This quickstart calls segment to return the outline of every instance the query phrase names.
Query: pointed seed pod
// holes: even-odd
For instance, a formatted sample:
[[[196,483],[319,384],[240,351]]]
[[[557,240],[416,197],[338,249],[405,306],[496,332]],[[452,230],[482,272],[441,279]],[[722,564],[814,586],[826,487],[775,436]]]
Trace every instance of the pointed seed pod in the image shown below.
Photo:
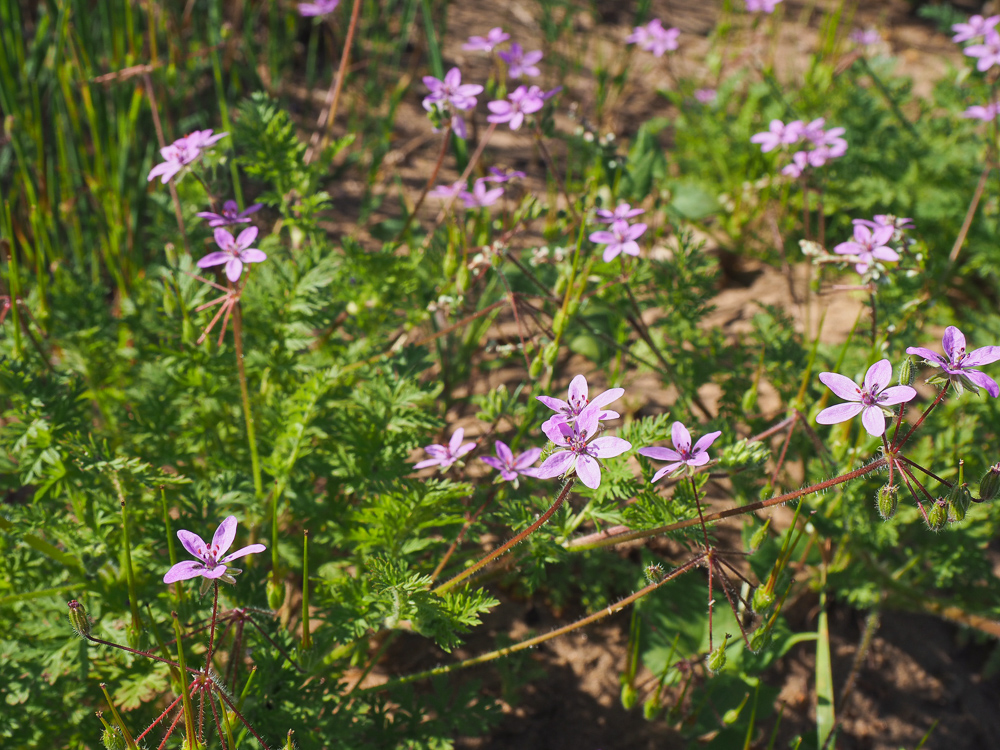
[[[750,648],[754,653],[758,652],[770,643],[772,636],[772,629],[765,624],[753,632],[750,637]]]
[[[773,590],[764,585],[755,589],[752,599],[752,605],[753,611],[757,614],[762,614],[768,611],[774,603],[775,597]]]
[[[911,386],[915,376],[915,370],[912,358],[907,356],[903,361],[900,366],[898,384],[904,386]]]
[[[991,501],[996,498],[1000,489],[1000,462],[991,466],[986,472],[981,480],[979,488],[979,497],[980,501]]]
[[[621,701],[622,705],[625,710],[630,710],[635,706],[638,701],[638,694],[636,688],[630,684],[623,684],[621,692]]]
[[[284,587],[277,583],[272,578],[267,580],[266,589],[266,595],[269,608],[273,610],[278,610],[284,602],[285,594]]]
[[[750,542],[750,547],[751,551],[757,550],[766,538],[770,523],[771,518],[768,518],[764,525],[755,531],[751,537]]]
[[[81,603],[74,599],[68,602],[69,612],[69,620],[75,632],[82,637],[87,637],[91,631],[91,623],[85,609]]]
[[[646,700],[643,705],[643,717],[648,721],[654,720],[659,712],[661,707],[656,696],[652,696]]]
[[[927,520],[929,528],[934,531],[939,531],[946,525],[948,518],[948,502],[942,498],[938,498],[930,508],[927,513]]]
[[[883,520],[889,520],[895,515],[898,505],[898,486],[886,484],[878,490],[876,501],[876,506],[880,515]]]
[[[967,484],[965,483],[960,484],[956,483],[949,494],[948,503],[952,513],[956,521],[960,522],[964,519],[972,501],[972,497]]]
[[[727,656],[726,649],[730,635],[726,633],[723,643],[714,650],[708,657],[708,668],[713,674],[719,672],[725,667],[727,660]]]

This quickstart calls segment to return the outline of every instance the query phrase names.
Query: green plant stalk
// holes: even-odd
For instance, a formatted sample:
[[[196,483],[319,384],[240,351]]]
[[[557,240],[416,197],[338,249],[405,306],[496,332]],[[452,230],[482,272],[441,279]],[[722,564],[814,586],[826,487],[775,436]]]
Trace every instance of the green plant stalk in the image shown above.
[[[848,473],[813,485],[765,500],[706,515],[703,517],[705,524],[771,507],[848,482],[879,470],[887,464],[887,459],[883,457]],[[702,520],[696,517],[652,529],[633,531],[623,526],[613,527],[604,531],[578,538],[563,546],[567,548],[582,551],[617,545],[624,542],[647,538],[699,525]]]
[[[165,493],[165,488],[160,486],[163,519],[167,541],[169,559],[172,566],[176,565],[178,561],[168,509]],[[178,580],[174,585],[175,596],[178,602],[182,601],[184,597],[182,584]]]
[[[260,462],[249,395],[245,370],[242,331],[241,305],[238,301],[234,306],[233,322],[237,367],[243,409],[251,459],[255,496],[260,499],[263,495]]]
[[[183,649],[182,632],[178,617],[176,612],[172,612],[173,626],[178,652],[178,663],[180,667],[181,679],[181,688],[183,700],[183,708],[187,746],[191,748],[195,748],[195,730],[194,717],[190,697],[185,659]]]
[[[126,505],[122,486],[116,473],[112,473],[111,478],[119,499],[122,519],[123,537],[126,579],[129,596],[129,603],[132,619],[132,625],[137,637],[141,627],[141,622],[136,593],[134,572],[132,563],[130,538]]]
[[[180,675],[177,667],[173,666],[169,659],[170,655],[165,642],[162,637],[149,604],[147,604],[147,613],[154,638],[164,661],[171,665],[170,669],[172,677],[179,681]]]
[[[232,132],[232,127],[226,95],[218,49],[220,43],[219,0],[213,0],[209,9],[210,21],[208,25],[210,37],[208,46],[213,71],[213,75],[219,107],[222,128],[224,132]],[[228,159],[235,198],[241,210],[245,208],[238,168],[232,146]]]
[[[578,621],[508,647],[503,648],[453,664],[435,668],[400,678],[394,679],[380,685],[362,689],[358,692],[364,694],[399,686],[494,660],[532,647],[580,628],[616,613],[670,581],[701,563],[705,554],[699,554],[683,565],[675,569],[658,581],[650,584],[615,604],[583,618]]]
[[[819,747],[825,747],[828,739],[833,732],[835,720],[834,715],[833,691],[828,618],[826,603],[826,591],[820,593],[820,606],[817,630],[816,659],[816,704],[817,726],[817,741]]]
[[[136,743],[115,706],[107,690],[106,684],[102,682],[100,687],[112,712],[116,724],[125,740],[128,750],[138,750]]]
[[[9,238],[6,242],[8,269],[8,282],[14,333],[14,354],[16,358],[23,360],[24,354],[21,333],[22,320],[18,303],[21,295],[21,287],[18,260],[14,248],[13,227],[9,201],[5,200],[3,215],[4,220],[3,233]]]
[[[302,649],[310,649],[312,645],[310,626],[309,599],[309,530],[304,530],[303,545],[303,588],[301,610],[302,608],[302,626],[303,630],[302,641]]]
[[[468,568],[451,579],[433,589],[432,593],[440,595],[475,573],[528,537],[532,533],[542,526],[562,505],[576,481],[576,476],[569,478],[563,487],[552,506],[527,528]]]

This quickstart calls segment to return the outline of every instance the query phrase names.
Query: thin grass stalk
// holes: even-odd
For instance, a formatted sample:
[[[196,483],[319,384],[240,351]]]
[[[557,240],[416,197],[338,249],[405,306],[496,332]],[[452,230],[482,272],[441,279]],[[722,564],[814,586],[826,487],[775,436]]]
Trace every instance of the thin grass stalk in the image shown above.
[[[255,496],[260,499],[263,495],[260,462],[259,458],[245,370],[242,331],[241,305],[237,302],[234,306],[233,323],[238,375],[243,409],[251,458]]]

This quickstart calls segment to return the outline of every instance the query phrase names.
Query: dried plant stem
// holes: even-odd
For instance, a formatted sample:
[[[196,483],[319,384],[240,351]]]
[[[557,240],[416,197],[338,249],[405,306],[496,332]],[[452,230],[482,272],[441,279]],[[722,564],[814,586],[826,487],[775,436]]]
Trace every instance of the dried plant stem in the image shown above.
[[[453,664],[421,672],[392,680],[377,686],[361,689],[359,693],[368,693],[402,685],[491,661],[532,647],[580,628],[616,613],[673,579],[697,566],[704,560],[704,554],[699,554],[686,563],[667,574],[660,580],[650,584],[615,604],[583,618],[575,622],[522,642]]]
[[[704,516],[704,522],[708,523],[774,506],[845,483],[874,472],[886,465],[887,459],[883,457],[843,475],[762,501],[733,508]],[[698,525],[700,518],[693,518],[652,529],[633,531],[625,526],[617,526],[569,541],[564,546],[569,549],[586,550],[615,545],[628,541],[647,538]]]
[[[958,235],[949,254],[949,264],[954,264],[966,239],[967,235],[986,186],[989,175],[994,165],[988,160],[982,172]]]
[[[328,93],[329,108],[322,110],[318,124],[318,129],[313,135],[305,157],[306,164],[310,164],[316,156],[321,153],[329,141],[338,108],[341,93],[349,62],[351,48],[358,21],[361,5],[361,0],[354,0],[351,17],[337,74],[333,86]]]
[[[528,537],[532,533],[542,526],[562,505],[576,481],[575,475],[567,481],[552,506],[527,528],[468,568],[466,570],[433,589],[432,593],[440,595],[475,573]]]
[[[248,441],[251,454],[252,469],[255,494],[260,499],[263,495],[260,464],[252,414],[245,370],[242,331],[242,320],[240,303],[233,304],[234,311],[233,320],[237,367]]]
[[[452,126],[450,122],[441,140],[441,146],[436,163],[420,195],[413,208],[409,213],[403,227],[399,231],[393,241],[393,245],[399,243],[420,210],[430,190],[436,182],[438,174],[442,165],[447,152],[447,148],[450,142],[450,136],[452,132]]]

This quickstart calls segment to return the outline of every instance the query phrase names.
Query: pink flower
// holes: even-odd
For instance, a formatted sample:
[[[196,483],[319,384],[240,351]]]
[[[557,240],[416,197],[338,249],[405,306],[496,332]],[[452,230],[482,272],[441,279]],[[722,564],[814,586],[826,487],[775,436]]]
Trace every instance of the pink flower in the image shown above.
[[[168,584],[200,576],[212,580],[222,578],[228,582],[235,582],[232,576],[242,571],[233,567],[227,577],[227,563],[247,555],[265,551],[266,547],[262,544],[253,544],[242,548],[220,559],[231,546],[235,538],[238,523],[236,517],[231,515],[220,524],[215,533],[211,545],[206,544],[198,534],[182,529],[177,531],[177,535],[183,546],[198,561],[182,561],[171,567],[163,578],[163,582]]]
[[[593,242],[606,245],[602,257],[605,262],[609,262],[622,253],[638,257],[640,253],[639,245],[635,240],[646,231],[648,225],[640,222],[630,226],[627,221],[615,221],[611,226],[610,231],[600,230],[590,234],[589,239]]]
[[[710,458],[707,450],[721,434],[720,430],[703,435],[692,447],[692,439],[689,431],[681,422],[675,421],[672,426],[672,441],[674,449],[655,447],[645,447],[638,450],[638,454],[660,461],[669,461],[670,463],[656,472],[651,481],[655,482],[680,468],[685,467],[697,468],[709,462]]]
[[[596,213],[599,221],[610,224],[619,221],[624,221],[644,213],[644,209],[638,208],[632,208],[630,204],[622,202],[617,205],[614,210],[602,209],[598,209]]]
[[[339,0],[315,0],[315,2],[307,2],[298,4],[298,11],[301,16],[306,17],[313,17],[325,15],[333,12],[339,6]]]
[[[249,222],[250,220],[249,215],[258,211],[262,208],[262,204],[258,203],[250,206],[240,213],[237,202],[233,200],[227,200],[224,204],[221,214],[210,212],[200,212],[196,214],[199,218],[207,219],[210,227],[218,227]]]
[[[978,119],[987,122],[996,119],[1000,106],[996,103],[992,103],[984,106],[980,105],[973,105],[966,109],[962,116],[963,118]]]
[[[502,441],[496,440],[495,445],[497,457],[487,456],[480,457],[482,461],[500,472],[500,477],[505,481],[517,482],[519,475],[533,477],[536,470],[531,468],[541,454],[541,448],[531,448],[521,453],[515,458],[509,446]]]
[[[746,10],[749,12],[762,12],[770,14],[775,10],[776,5],[783,1],[781,0],[746,0]]]
[[[700,88],[694,91],[694,98],[700,103],[706,105],[713,104],[717,98],[717,90],[710,88]]]
[[[526,115],[539,111],[544,105],[545,98],[540,88],[534,85],[529,88],[521,84],[514,91],[509,93],[507,100],[497,100],[488,102],[487,106],[492,113],[487,118],[488,122],[497,123],[507,122],[512,130],[517,130],[523,123]]]
[[[423,81],[431,93],[422,100],[423,107],[430,112],[436,103],[450,106],[457,110],[463,111],[473,109],[477,103],[476,96],[483,92],[483,86],[476,84],[461,84],[461,71],[456,66],[447,71],[442,81],[432,76],[424,76]]]
[[[992,378],[974,368],[1000,360],[1000,346],[991,346],[981,347],[970,352],[966,352],[966,339],[961,330],[954,326],[947,326],[942,341],[942,345],[947,358],[923,347],[908,347],[906,352],[924,358],[928,366],[941,367],[960,394],[963,386],[968,387],[976,393],[981,386],[993,398],[1000,396],[1000,387]]]
[[[424,449],[431,457],[415,464],[413,468],[416,470],[438,465],[443,469],[447,468],[456,462],[459,458],[475,448],[476,442],[463,443],[464,435],[464,428],[457,428],[453,434],[447,446],[436,444],[429,445]]]
[[[956,32],[951,41],[959,43],[983,36],[995,27],[1000,20],[1000,16],[996,15],[985,18],[980,15],[974,15],[969,18],[968,23],[957,23],[952,26],[952,30]]]
[[[547,425],[553,425],[561,422],[569,424],[573,423],[586,407],[593,406],[598,410],[598,420],[618,418],[619,414],[614,411],[606,410],[602,408],[625,395],[623,388],[613,388],[596,395],[593,401],[589,400],[589,385],[584,375],[580,374],[573,378],[568,389],[568,400],[566,401],[548,396],[536,396],[537,400],[549,408],[556,412],[543,426],[543,432]]]
[[[574,471],[584,485],[593,489],[600,485],[601,469],[598,459],[615,457],[632,448],[631,443],[620,438],[607,436],[594,438],[599,426],[599,405],[592,404],[581,412],[572,425],[562,422],[552,424],[550,419],[542,428],[548,438],[562,449],[550,455],[535,472],[535,476],[543,479],[567,474]]]
[[[626,40],[627,44],[636,44],[642,49],[650,52],[657,57],[662,57],[665,52],[675,50],[679,47],[677,40],[680,32],[677,28],[663,29],[660,19],[654,19],[645,25],[634,27],[632,34]]]
[[[855,224],[853,232],[854,240],[841,243],[834,247],[834,253],[857,256],[855,270],[860,274],[864,274],[875,259],[892,262],[897,261],[901,258],[897,252],[885,245],[892,239],[896,228],[888,226],[881,226],[873,230],[867,226],[860,224]]]
[[[469,51],[483,51],[489,53],[497,46],[510,38],[509,34],[505,33],[501,27],[494,27],[488,32],[486,37],[478,36],[471,36],[463,46],[463,49]]]
[[[1000,64],[1000,36],[995,29],[988,29],[985,34],[984,44],[971,45],[965,48],[964,53],[969,56],[978,58],[976,67],[980,72],[984,72],[996,64]]]
[[[787,127],[781,120],[773,119],[769,124],[769,131],[759,132],[751,137],[750,141],[761,145],[761,152],[766,153],[773,150],[779,146],[795,142],[799,139],[801,131],[794,127],[795,123],[790,123]],[[800,125],[801,121],[795,121]]]
[[[210,253],[198,261],[198,268],[204,268],[224,264],[227,277],[233,284],[240,278],[245,263],[258,263],[266,260],[267,256],[261,250],[251,247],[258,234],[258,229],[254,227],[247,227],[235,239],[229,231],[218,227],[215,231],[215,241],[222,250]]]
[[[147,176],[147,181],[151,181],[155,176],[161,176],[161,183],[165,184],[185,166],[195,161],[200,155],[203,150],[229,133],[222,133],[214,135],[211,129],[192,132],[160,150],[161,155],[165,161],[153,167]]]
[[[450,201],[459,196],[465,191],[466,186],[464,182],[460,180],[448,185],[437,185],[429,194],[444,201]]]
[[[488,207],[497,201],[503,195],[504,189],[499,187],[487,191],[487,180],[484,178],[479,178],[474,184],[473,192],[463,191],[460,195],[465,203],[465,207],[471,209]]]
[[[862,414],[862,425],[870,435],[877,437],[884,434],[886,412],[891,413],[885,407],[907,402],[916,397],[917,393],[911,386],[900,386],[886,387],[892,378],[892,367],[888,359],[883,359],[869,367],[866,373],[863,386],[859,387],[856,383],[845,376],[830,372],[822,372],[818,378],[839,397],[848,402],[826,408],[816,416],[817,423],[826,425],[840,423]]]
[[[502,184],[514,179],[522,179],[526,177],[525,173],[521,171],[493,166],[489,168],[490,175],[484,178],[487,181]]]
[[[519,78],[523,76],[534,77],[540,75],[540,71],[536,64],[543,58],[543,53],[539,51],[525,52],[519,43],[515,42],[510,45],[510,51],[499,51],[499,56],[508,66],[508,73],[511,78]]]

